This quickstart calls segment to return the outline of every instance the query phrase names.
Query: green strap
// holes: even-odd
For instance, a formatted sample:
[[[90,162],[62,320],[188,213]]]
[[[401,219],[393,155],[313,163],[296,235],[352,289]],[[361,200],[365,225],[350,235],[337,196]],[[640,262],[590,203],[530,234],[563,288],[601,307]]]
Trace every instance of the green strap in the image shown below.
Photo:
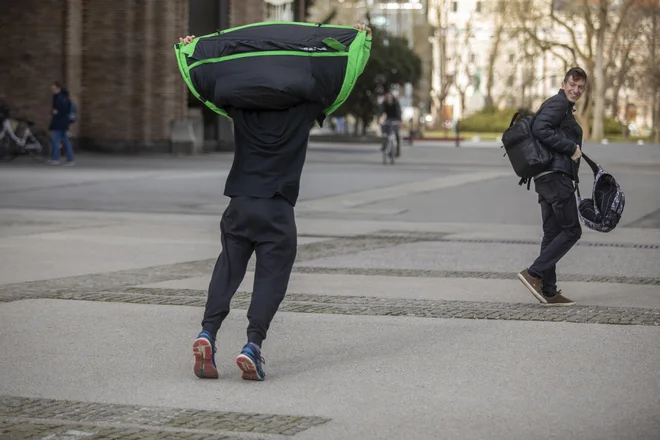
[[[223,110],[214,105],[213,103],[207,100],[203,99],[197,91],[192,83],[190,76],[189,68],[186,61],[186,54],[182,48],[182,43],[176,43],[174,49],[178,64],[179,69],[186,84],[195,97],[201,101],[209,108],[215,112],[225,117],[229,118],[228,114]]]
[[[323,112],[328,116],[344,103],[352,91],[356,83],[358,78],[363,72],[370,55],[372,37],[368,37],[366,32],[359,32],[353,42],[350,46],[346,73],[342,87],[334,103]]]
[[[328,37],[321,41],[324,43],[329,47],[338,51],[339,52],[343,52],[346,50],[346,46],[334,38]]]

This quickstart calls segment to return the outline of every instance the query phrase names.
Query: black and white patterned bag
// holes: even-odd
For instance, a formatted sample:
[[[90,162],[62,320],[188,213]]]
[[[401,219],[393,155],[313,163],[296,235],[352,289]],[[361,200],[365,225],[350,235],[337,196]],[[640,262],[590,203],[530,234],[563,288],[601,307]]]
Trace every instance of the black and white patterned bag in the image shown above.
[[[592,199],[582,199],[579,190],[579,186],[577,189],[579,216],[586,227],[601,232],[609,232],[613,230],[619,222],[623,212],[625,204],[625,195],[613,176],[585,155],[581,154],[594,172],[594,179]]]

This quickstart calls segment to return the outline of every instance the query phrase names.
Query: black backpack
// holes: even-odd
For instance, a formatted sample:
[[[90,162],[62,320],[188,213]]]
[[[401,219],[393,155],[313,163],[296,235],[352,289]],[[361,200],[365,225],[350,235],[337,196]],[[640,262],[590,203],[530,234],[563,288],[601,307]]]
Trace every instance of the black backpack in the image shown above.
[[[552,153],[538,142],[532,134],[532,126],[536,115],[523,116],[520,112],[516,112],[513,117],[509,126],[504,132],[502,138],[503,147],[517,176],[521,178],[519,182],[520,185],[527,183],[529,190],[529,185],[533,177],[547,169],[553,159]]]

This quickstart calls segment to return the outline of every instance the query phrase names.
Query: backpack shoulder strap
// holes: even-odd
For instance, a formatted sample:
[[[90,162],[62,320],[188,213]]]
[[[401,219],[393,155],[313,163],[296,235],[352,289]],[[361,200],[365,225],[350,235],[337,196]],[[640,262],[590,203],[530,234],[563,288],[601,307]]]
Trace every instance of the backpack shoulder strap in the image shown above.
[[[509,128],[510,127],[513,125],[517,118],[520,114],[520,112],[516,112],[513,116],[510,122]]]

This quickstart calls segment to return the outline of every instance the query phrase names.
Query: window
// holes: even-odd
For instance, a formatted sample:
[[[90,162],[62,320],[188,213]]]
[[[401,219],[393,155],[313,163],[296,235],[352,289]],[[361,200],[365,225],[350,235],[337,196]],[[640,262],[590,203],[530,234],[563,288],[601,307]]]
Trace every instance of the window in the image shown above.
[[[477,0],[475,9],[477,13],[480,13],[482,8],[482,2]]]
[[[508,87],[512,87],[514,84],[514,75],[509,75],[509,77],[507,79],[507,85]]]
[[[509,53],[509,62],[512,63],[515,61],[515,54],[511,53],[510,55]]]
[[[469,60],[472,64],[473,63],[476,61],[476,55],[474,54],[470,54],[469,56]]]
[[[457,12],[458,10],[458,1],[453,1],[452,4],[452,10],[453,12]]]

